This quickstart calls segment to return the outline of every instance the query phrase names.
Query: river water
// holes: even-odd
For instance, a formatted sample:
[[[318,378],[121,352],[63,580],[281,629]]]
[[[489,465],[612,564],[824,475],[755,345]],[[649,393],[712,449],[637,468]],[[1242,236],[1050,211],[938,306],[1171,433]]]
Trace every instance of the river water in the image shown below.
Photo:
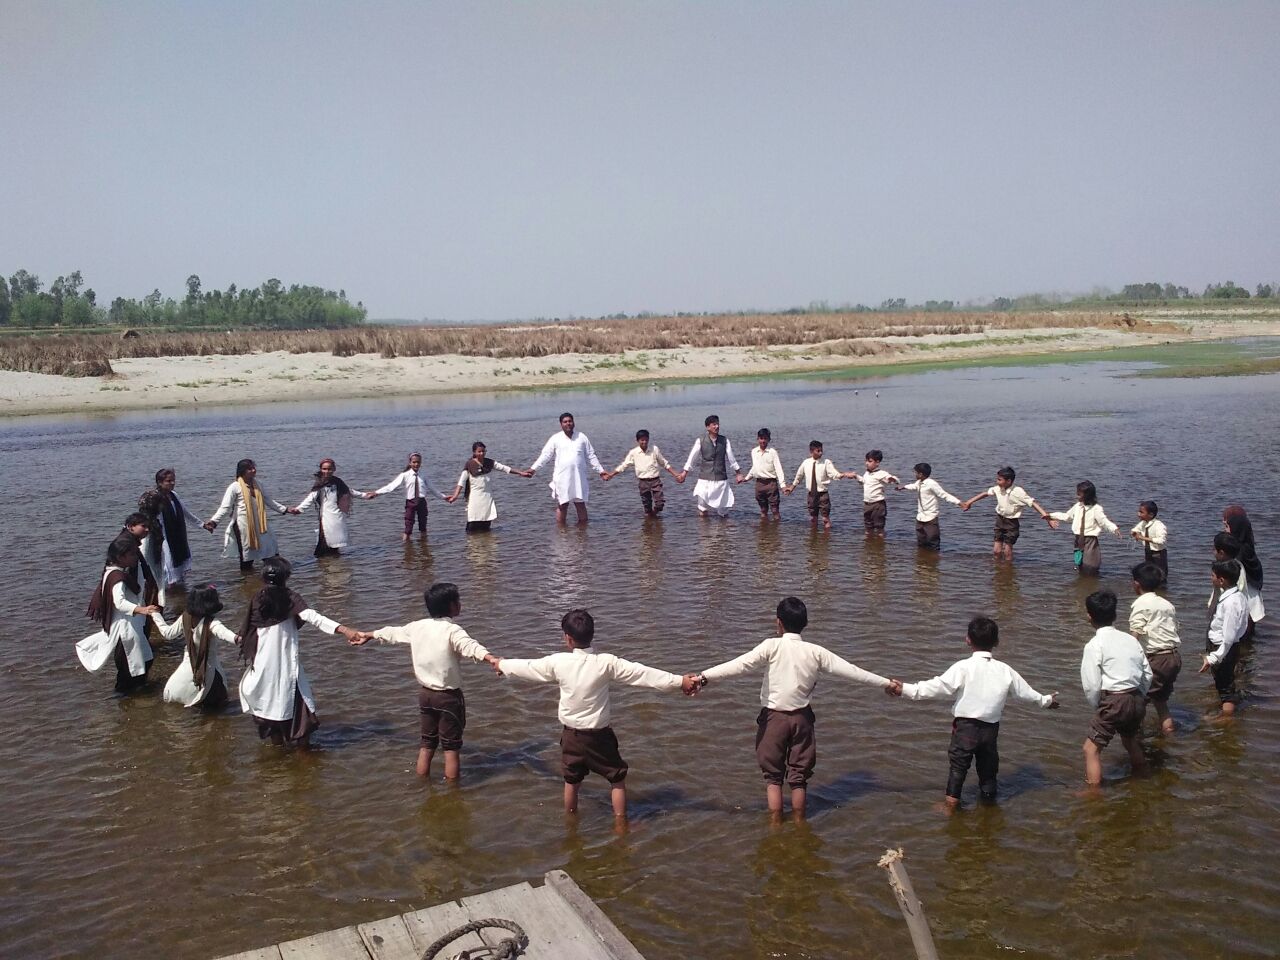
[[[1194,672],[1205,626],[1209,545],[1225,503],[1245,503],[1274,571],[1280,377],[1180,380],[1123,377],[1133,365],[1098,363],[952,370],[857,380],[821,378],[288,405],[11,421],[0,426],[0,480],[6,492],[0,601],[0,777],[7,816],[0,856],[0,955],[207,958],[406,911],[566,869],[648,957],[904,957],[911,945],[877,857],[902,845],[944,957],[1272,957],[1280,940],[1279,767],[1274,628],[1264,624],[1247,665],[1243,714],[1227,729],[1204,723],[1214,688]],[[334,456],[346,481],[365,490],[387,481],[419,449],[436,484],[451,485],[476,438],[501,462],[528,466],[566,407],[612,467],[643,425],[668,455],[680,461],[712,411],[744,460],[758,426],[768,425],[790,471],[816,436],[840,468],[855,468],[873,445],[900,476],[925,458],[942,484],[963,498],[987,487],[1001,464],[1051,509],[1067,509],[1077,480],[1092,478],[1111,517],[1128,529],[1140,498],[1156,498],[1172,533],[1170,597],[1180,609],[1187,662],[1173,699],[1178,736],[1148,745],[1155,773],[1129,779],[1118,743],[1104,754],[1107,782],[1099,799],[1079,796],[1087,710],[1078,683],[1084,596],[1098,585],[1074,574],[1070,534],[1027,521],[1013,567],[989,558],[992,502],[944,514],[941,555],[915,550],[910,495],[891,495],[888,542],[863,543],[856,483],[834,486],[835,531],[811,533],[800,492],[784,501],[784,522],[761,525],[745,484],[731,520],[699,521],[684,487],[667,480],[669,507],[661,523],[643,521],[632,475],[593,485],[590,527],[556,529],[544,481],[494,475],[500,518],[490,536],[463,536],[463,506],[432,505],[428,537],[401,545],[399,496],[355,505],[352,548],[339,558],[314,561],[311,517],[272,517],[299,592],[319,611],[362,628],[417,619],[427,584],[450,579],[463,587],[463,625],[499,654],[533,656],[559,649],[558,617],[572,605],[594,611],[598,648],[676,671],[706,668],[771,636],[777,599],[796,593],[810,606],[809,638],[876,672],[923,680],[964,656],[963,626],[974,613],[999,617],[1002,656],[1040,690],[1063,692],[1057,713],[1011,705],[1002,726],[1001,803],[947,818],[934,809],[946,783],[949,704],[892,702],[876,689],[825,679],[815,692],[820,750],[808,824],[770,827],[752,747],[759,681],[747,678],[710,687],[697,699],[630,689],[615,694],[615,725],[630,766],[631,830],[614,835],[604,781],[588,780],[577,824],[566,823],[560,808],[555,690],[464,667],[470,719],[460,788],[416,780],[416,692],[406,648],[355,647],[307,628],[302,647],[323,723],[309,755],[264,746],[237,706],[210,717],[161,703],[159,689],[179,658],[160,653],[147,691],[119,699],[109,672],[86,674],[72,652],[106,544],[158,466],[177,468],[179,494],[202,517],[212,513],[239,457],[255,457],[266,490],[296,504],[320,456]],[[221,538],[196,533],[194,582],[217,582],[234,625],[257,583],[220,556]],[[1127,600],[1135,546],[1106,539],[1102,582]]]

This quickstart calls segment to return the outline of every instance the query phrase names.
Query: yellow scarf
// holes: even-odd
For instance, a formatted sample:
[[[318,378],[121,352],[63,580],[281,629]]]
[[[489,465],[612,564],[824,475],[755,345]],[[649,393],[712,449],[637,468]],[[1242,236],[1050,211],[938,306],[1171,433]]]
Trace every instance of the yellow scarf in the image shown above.
[[[260,490],[256,485],[251,490],[243,478],[237,480],[246,512],[246,524],[248,536],[247,548],[255,550],[260,549],[260,536],[266,531],[267,523],[264,499]]]

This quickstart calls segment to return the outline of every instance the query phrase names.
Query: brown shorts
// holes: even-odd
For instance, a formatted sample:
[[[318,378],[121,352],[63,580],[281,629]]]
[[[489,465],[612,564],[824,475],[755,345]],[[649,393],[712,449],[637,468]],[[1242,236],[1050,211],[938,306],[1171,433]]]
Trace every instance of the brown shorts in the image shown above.
[[[757,717],[756,757],[764,778],[769,784],[780,785],[785,781],[792,789],[805,787],[816,765],[815,716],[810,706],[799,710],[787,711],[763,708]]]
[[[809,491],[807,495],[807,507],[809,515],[815,518],[819,516],[826,518],[830,517],[831,504],[829,492],[825,491],[820,492],[814,491]]]
[[[1119,692],[1111,691],[1103,692],[1097,709],[1090,722],[1087,738],[1101,748],[1105,747],[1115,735],[1132,736],[1140,733],[1142,721],[1145,714],[1145,699],[1137,690]]]
[[[1020,537],[1020,519],[1007,517],[997,514],[993,534],[993,542],[1013,546]]]
[[[755,495],[756,501],[762,512],[766,512],[771,509],[775,511],[779,510],[779,482],[775,479],[756,479],[755,484]]]
[[[881,532],[885,530],[887,511],[887,502],[882,500],[874,502],[864,502],[863,517],[866,532]]]
[[[611,727],[583,730],[564,727],[560,741],[562,749],[562,769],[564,781],[570,784],[580,784],[589,772],[601,774],[610,784],[621,783],[627,776],[628,766],[620,755],[618,741]]]
[[[419,692],[419,699],[422,747],[433,750],[439,747],[446,751],[457,751],[461,749],[466,721],[465,700],[461,689],[438,690],[422,687]]]
[[[1150,654],[1148,659],[1152,672],[1152,680],[1147,696],[1147,702],[1167,702],[1171,695],[1175,681],[1182,667],[1182,661],[1179,651]]]

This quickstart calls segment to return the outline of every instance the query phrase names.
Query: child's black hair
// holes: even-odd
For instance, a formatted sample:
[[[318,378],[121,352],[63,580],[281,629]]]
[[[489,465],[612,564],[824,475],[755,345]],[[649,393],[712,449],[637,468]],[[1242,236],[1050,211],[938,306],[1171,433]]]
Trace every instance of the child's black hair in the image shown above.
[[[471,451],[473,456],[478,448],[487,450],[487,445],[482,441],[477,440],[472,443],[471,447]]]
[[[814,439],[809,442],[809,449],[812,453],[813,450],[821,450],[825,448],[822,441]]]
[[[971,619],[967,628],[967,637],[974,649],[982,651],[990,651],[998,645],[999,639],[998,624],[990,618],[979,616]]]
[[[432,584],[424,593],[424,601],[429,615],[436,619],[452,616],[455,606],[460,606],[461,601],[458,587],[454,584],[449,582],[438,582]]]
[[[883,459],[883,454],[881,450],[875,449],[867,451],[864,459],[869,460],[873,460],[880,463]]]
[[[412,452],[408,457],[406,461],[406,469],[411,469],[410,463],[414,456],[419,457],[420,463],[422,458],[420,453],[416,452]]]
[[[1210,566],[1214,576],[1222,579],[1232,586],[1236,585],[1239,581],[1243,568],[1238,560],[1233,559],[1224,561],[1216,561]]]
[[[139,552],[139,546],[130,538],[117,538],[109,543],[107,550],[107,561],[108,565],[123,566],[121,561],[127,559],[131,554],[136,557]]]
[[[265,586],[260,596],[259,610],[266,619],[279,622],[287,618],[292,607],[292,599],[286,584],[292,573],[292,566],[284,557],[274,556],[264,560],[262,575]]]
[[[215,586],[208,586],[191,588],[187,596],[186,611],[195,622],[214,616],[224,608]]]
[[[1109,590],[1100,590],[1089,595],[1084,602],[1091,623],[1096,627],[1112,626],[1116,620],[1117,600],[1115,593]]]
[[[757,432],[757,439],[762,438],[767,440],[771,440],[771,433],[768,428],[762,427]]]
[[[641,439],[646,439],[646,440],[650,438],[650,432],[646,429],[638,429],[635,435],[635,438],[637,441]]]
[[[1165,576],[1160,567],[1153,563],[1145,561],[1134,566],[1131,572],[1133,581],[1139,585],[1143,593],[1149,593],[1159,589],[1165,583]]]
[[[914,465],[914,471],[920,475],[922,479],[926,479],[930,477],[932,471],[931,464],[925,462],[921,462]]]
[[[151,518],[140,512],[135,512],[128,515],[123,523],[126,528],[131,526],[140,525],[150,528],[151,524]]]
[[[172,476],[176,481],[176,472],[171,468],[162,468],[155,473],[155,482],[157,486],[165,479]]]
[[[1158,516],[1158,512],[1159,510],[1157,502],[1153,500],[1144,500],[1139,502],[1139,507],[1145,510],[1153,519]]]
[[[1240,545],[1236,538],[1229,533],[1223,531],[1215,535],[1213,545],[1215,551],[1226,555],[1227,559],[1234,559],[1238,558],[1240,551]]]
[[[252,459],[246,458],[238,461],[236,467],[235,473],[236,479],[242,479],[248,470],[256,467],[256,463]]]
[[[996,472],[997,478],[1004,479],[1013,482],[1016,478],[1016,471],[1010,466],[1000,467]]]
[[[1078,495],[1082,504],[1087,507],[1097,505],[1097,491],[1095,485],[1090,481],[1086,480],[1078,483],[1076,489]]]
[[[784,631],[791,633],[800,633],[806,628],[808,621],[807,608],[803,601],[793,596],[789,596],[782,599],[777,606],[776,613],[777,618],[782,624]]]
[[[594,620],[590,613],[584,608],[575,608],[568,611],[561,620],[561,628],[564,634],[570,637],[574,647],[579,648],[591,647],[594,635]]]

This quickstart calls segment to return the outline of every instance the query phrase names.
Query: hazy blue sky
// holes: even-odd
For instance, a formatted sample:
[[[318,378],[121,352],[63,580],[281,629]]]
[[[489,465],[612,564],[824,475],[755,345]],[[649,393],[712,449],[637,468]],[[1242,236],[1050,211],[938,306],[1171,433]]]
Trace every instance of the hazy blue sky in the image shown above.
[[[1280,281],[1280,2],[554,3],[66,2],[0,0],[3,216],[0,273],[26,267],[47,282],[78,267],[101,297],[181,294],[191,272],[211,287],[278,279],[344,288],[379,317],[493,318],[755,307],[884,299],[967,298],[1162,280],[1184,283]]]

